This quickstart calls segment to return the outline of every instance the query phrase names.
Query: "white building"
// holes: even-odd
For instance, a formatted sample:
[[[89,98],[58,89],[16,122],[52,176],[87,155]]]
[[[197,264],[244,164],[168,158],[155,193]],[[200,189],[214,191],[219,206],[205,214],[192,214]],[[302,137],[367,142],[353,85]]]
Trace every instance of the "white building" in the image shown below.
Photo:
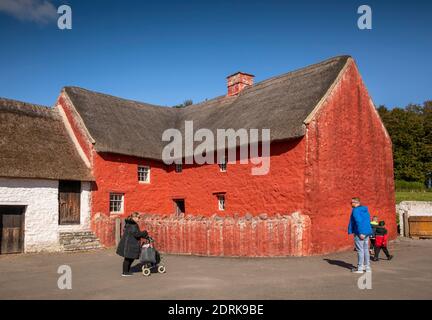
[[[91,190],[93,178],[90,169],[81,158],[60,117],[58,110],[0,98],[0,254],[11,253],[87,249],[98,246],[98,241],[90,231],[90,212]]]

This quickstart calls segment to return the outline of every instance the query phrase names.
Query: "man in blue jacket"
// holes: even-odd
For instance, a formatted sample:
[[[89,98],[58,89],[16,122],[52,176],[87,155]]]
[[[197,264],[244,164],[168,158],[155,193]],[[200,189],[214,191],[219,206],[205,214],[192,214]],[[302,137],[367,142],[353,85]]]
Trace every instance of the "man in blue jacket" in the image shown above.
[[[367,207],[360,204],[360,199],[356,197],[357,198],[352,198],[351,204],[353,209],[352,211],[348,228],[348,234],[354,234],[354,240],[356,249],[358,256],[358,265],[357,269],[351,270],[355,273],[371,272],[370,264],[369,241],[369,237],[372,233],[372,229],[370,223],[370,215]]]

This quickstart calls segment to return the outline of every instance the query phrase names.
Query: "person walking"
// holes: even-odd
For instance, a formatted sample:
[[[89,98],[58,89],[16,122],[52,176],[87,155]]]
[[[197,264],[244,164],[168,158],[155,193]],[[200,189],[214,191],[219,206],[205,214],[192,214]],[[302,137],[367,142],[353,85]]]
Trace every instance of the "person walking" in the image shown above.
[[[367,207],[362,205],[358,197],[354,197],[351,201],[352,210],[348,227],[348,234],[354,234],[354,239],[355,247],[357,252],[358,260],[357,268],[353,268],[352,272],[356,273],[371,272],[370,261],[369,242],[369,238],[372,234],[372,230],[370,222],[370,214]]]
[[[134,275],[129,271],[134,260],[139,258],[141,250],[141,246],[140,241],[141,238],[149,239],[147,231],[140,231],[138,224],[140,217],[139,212],[133,212],[129,217],[125,219],[125,224],[124,231],[116,251],[116,253],[124,258],[123,265],[123,269],[122,276],[130,276]]]
[[[385,227],[385,222],[380,220],[379,225],[376,229],[376,240],[374,248],[375,253],[374,256],[373,261],[379,261],[379,254],[381,250],[382,249],[386,256],[388,260],[390,260],[394,257],[389,252],[387,247],[388,237],[388,232],[386,228]]]

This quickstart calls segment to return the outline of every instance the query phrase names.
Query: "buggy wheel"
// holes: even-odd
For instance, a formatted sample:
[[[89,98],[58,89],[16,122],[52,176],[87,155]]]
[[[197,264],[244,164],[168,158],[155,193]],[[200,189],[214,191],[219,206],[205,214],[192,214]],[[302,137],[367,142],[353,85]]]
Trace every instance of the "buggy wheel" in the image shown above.
[[[146,276],[150,276],[151,274],[151,269],[147,268],[148,267],[143,266],[142,271],[143,275]]]
[[[165,266],[161,265],[159,266],[158,267],[158,272],[161,273],[165,273],[166,271],[166,270]]]

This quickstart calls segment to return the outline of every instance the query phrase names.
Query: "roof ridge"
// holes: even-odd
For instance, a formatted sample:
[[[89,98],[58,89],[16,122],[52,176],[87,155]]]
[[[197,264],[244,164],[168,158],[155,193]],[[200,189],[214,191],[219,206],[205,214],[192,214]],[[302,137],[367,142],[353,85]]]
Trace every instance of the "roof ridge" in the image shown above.
[[[261,81],[250,87],[245,89],[251,89],[255,87],[263,85],[268,82],[271,82],[275,80],[281,79],[293,74],[307,71],[308,70],[312,70],[318,67],[320,67],[335,61],[338,61],[344,59],[348,60],[348,59],[352,57],[348,55],[342,55],[334,57],[333,57],[314,64],[310,65],[290,71],[283,74],[272,77]]]
[[[170,107],[140,101],[121,97],[106,93],[99,92],[76,86],[66,86],[61,90],[65,90],[67,94],[67,89],[76,89],[88,92],[92,94],[96,94],[102,96],[104,96],[108,98],[112,98],[120,100],[131,103],[133,103],[150,107],[163,108],[170,108]]]
[[[348,60],[349,58],[353,58],[349,55],[338,55],[319,62],[287,72],[283,74],[268,78],[261,81],[249,87],[247,87],[239,94],[241,95],[246,92],[253,89],[258,89],[265,88],[265,84],[276,80],[281,79],[289,75],[302,72],[316,68],[330,63],[336,61],[344,59]],[[165,108],[178,110],[187,109],[193,107],[202,105],[206,103],[213,102],[220,100],[223,100],[228,97],[225,95],[220,95],[210,99],[202,101],[198,103],[189,105],[182,108],[176,108],[134,100],[115,96],[111,94],[99,92],[76,86],[67,86],[63,87],[64,90],[71,89],[76,89],[85,91],[90,93],[104,96],[121,100],[138,104],[147,106],[148,107]]]
[[[50,109],[52,109],[52,107],[47,106],[23,101],[19,100],[2,97],[0,97],[0,106],[3,106],[5,102],[6,103],[11,103],[19,105],[26,106],[30,107],[31,106],[39,108]]]
[[[56,114],[54,108],[37,104],[30,103],[12,99],[0,97],[0,111],[6,111],[18,113],[22,113],[33,116],[56,117]]]

